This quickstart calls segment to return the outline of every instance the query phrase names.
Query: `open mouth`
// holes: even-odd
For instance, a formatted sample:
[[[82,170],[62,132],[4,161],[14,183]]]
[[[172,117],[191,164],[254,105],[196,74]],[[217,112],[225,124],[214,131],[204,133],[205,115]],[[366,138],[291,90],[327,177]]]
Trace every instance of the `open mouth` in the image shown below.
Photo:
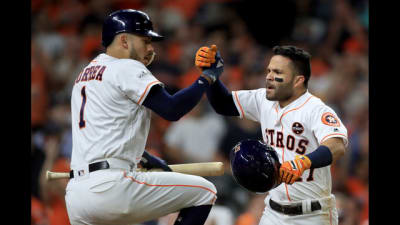
[[[267,90],[271,90],[275,89],[275,86],[271,85],[272,84],[267,84],[266,87]]]

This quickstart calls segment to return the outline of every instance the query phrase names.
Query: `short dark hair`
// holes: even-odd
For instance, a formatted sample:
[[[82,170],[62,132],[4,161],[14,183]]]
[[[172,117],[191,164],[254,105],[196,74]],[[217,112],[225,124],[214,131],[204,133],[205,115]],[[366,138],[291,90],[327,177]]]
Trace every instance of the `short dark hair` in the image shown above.
[[[300,74],[304,75],[305,79],[304,84],[306,88],[308,85],[308,81],[311,75],[311,67],[310,62],[311,54],[306,51],[302,49],[295,46],[276,46],[272,48],[274,56],[275,55],[281,55],[287,57],[291,59],[295,67]]]

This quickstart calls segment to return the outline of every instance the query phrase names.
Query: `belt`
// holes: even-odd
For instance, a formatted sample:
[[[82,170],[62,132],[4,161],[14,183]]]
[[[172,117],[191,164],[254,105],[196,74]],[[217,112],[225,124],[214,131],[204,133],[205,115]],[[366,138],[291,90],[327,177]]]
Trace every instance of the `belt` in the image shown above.
[[[282,205],[270,199],[270,201],[269,202],[272,209],[281,213],[289,215],[301,215],[303,214],[302,203],[298,203],[290,205]],[[311,211],[321,210],[321,204],[318,202],[320,201],[312,201],[311,204]]]
[[[93,172],[99,170],[105,169],[109,169],[110,167],[109,163],[106,161],[102,161],[98,162],[89,164],[88,168],[89,172]],[[74,178],[74,172],[72,169],[70,172],[70,177],[71,179]],[[79,174],[79,171],[78,172]]]

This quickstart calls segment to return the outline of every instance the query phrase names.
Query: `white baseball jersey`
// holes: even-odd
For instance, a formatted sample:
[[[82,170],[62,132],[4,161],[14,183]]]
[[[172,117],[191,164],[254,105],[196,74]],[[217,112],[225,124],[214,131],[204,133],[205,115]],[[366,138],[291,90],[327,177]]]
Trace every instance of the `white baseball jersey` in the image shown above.
[[[151,111],[142,105],[152,86],[161,84],[141,62],[130,59],[118,59],[105,54],[100,54],[80,73],[75,82],[72,92],[71,106],[72,122],[73,144],[71,167],[74,172],[74,178],[70,180],[67,186],[65,197],[68,215],[72,225],[79,224],[133,224],[158,218],[181,209],[199,205],[214,204],[216,197],[216,189],[214,185],[202,177],[170,172],[140,172],[135,169],[142,156],[145,147],[150,126]],[[89,173],[88,164],[106,160],[110,165],[110,169],[97,170]]]
[[[274,148],[278,155],[280,163],[294,159],[296,155],[302,155],[310,153],[317,149],[320,144],[329,138],[336,137],[343,138],[345,144],[347,147],[347,130],[334,111],[326,105],[318,98],[307,92],[283,108],[282,109],[277,101],[270,101],[266,99],[266,88],[262,88],[255,90],[250,90],[232,91],[234,101],[241,118],[249,119],[260,123],[264,142],[268,144]],[[284,204],[311,199],[318,199],[331,198],[331,177],[330,166],[326,167],[306,170],[302,176],[302,181],[289,185],[283,183],[270,191],[267,199],[271,198],[275,201]],[[269,205],[266,200],[266,205]]]
[[[153,85],[161,84],[141,62],[129,59],[118,59],[105,54],[101,54],[87,65],[76,79],[72,92],[71,101],[71,108],[73,143],[73,147],[71,163],[71,168],[74,169],[75,165],[85,164],[103,160],[106,158],[117,158],[135,162],[136,164],[140,159],[144,150],[150,126],[151,111],[145,107],[141,105]]]

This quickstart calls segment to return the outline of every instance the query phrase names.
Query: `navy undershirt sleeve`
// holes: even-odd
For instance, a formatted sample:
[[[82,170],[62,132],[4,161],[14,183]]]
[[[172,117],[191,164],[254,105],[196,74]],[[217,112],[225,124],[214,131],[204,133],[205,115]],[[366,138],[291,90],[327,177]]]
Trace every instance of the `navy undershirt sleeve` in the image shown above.
[[[316,149],[316,150],[311,153],[307,154],[306,156],[310,159],[311,163],[311,168],[318,168],[325,167],[331,164],[333,160],[333,158],[332,154],[330,150],[327,146],[321,145]]]
[[[208,82],[204,77],[199,77],[192,85],[179,91],[172,95],[169,94],[162,86],[158,85],[153,86],[150,91],[143,103],[143,105],[149,108],[163,118],[170,121],[177,121],[183,116],[194,108],[198,103],[209,86]]]
[[[228,91],[228,90],[223,84],[220,80],[216,80],[210,87],[206,92],[208,100],[215,111],[219,114],[226,116],[238,116],[240,115],[236,107],[232,97],[232,93]]]

